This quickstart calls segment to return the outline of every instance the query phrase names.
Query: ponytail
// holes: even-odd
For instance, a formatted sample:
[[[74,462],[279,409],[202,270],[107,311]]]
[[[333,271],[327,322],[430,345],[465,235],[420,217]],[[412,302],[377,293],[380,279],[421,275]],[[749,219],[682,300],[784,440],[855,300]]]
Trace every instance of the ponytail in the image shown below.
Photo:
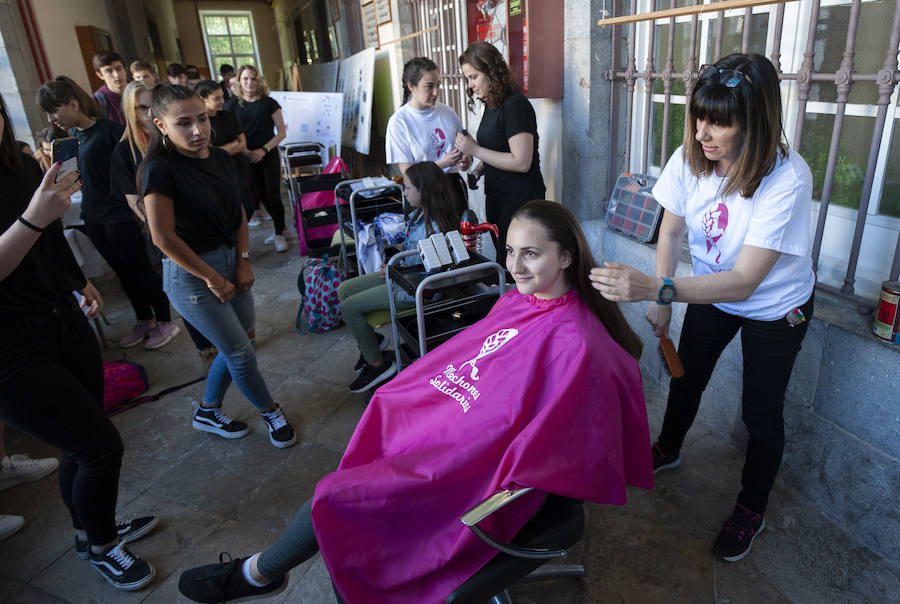
[[[72,100],[77,100],[82,113],[92,120],[97,120],[105,117],[95,99],[71,79],[66,76],[58,76],[54,80],[44,83],[37,93],[38,103],[42,110],[47,113],[53,113],[60,107],[67,104]]]

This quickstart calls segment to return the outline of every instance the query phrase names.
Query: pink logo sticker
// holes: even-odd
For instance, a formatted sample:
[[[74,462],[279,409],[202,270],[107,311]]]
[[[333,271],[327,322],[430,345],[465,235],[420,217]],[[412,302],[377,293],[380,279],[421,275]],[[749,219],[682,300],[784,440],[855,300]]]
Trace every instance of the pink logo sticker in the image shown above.
[[[714,262],[719,265],[722,253],[718,245],[720,239],[724,236],[728,223],[728,207],[723,203],[719,203],[715,208],[709,209],[702,215],[701,223],[706,240],[707,253],[711,253],[714,249],[716,254]]]

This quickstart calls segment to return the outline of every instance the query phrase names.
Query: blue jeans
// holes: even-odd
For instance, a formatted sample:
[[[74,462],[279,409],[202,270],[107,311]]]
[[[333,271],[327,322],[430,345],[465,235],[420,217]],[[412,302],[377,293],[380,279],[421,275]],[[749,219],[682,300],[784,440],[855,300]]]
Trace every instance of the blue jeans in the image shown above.
[[[163,261],[163,276],[164,288],[172,305],[185,319],[196,327],[219,351],[209,370],[203,402],[208,405],[220,405],[232,378],[241,392],[256,407],[263,412],[273,408],[274,402],[257,365],[254,347],[246,333],[254,327],[255,317],[253,297],[250,291],[238,293],[228,303],[222,303],[207,286],[205,281],[196,277],[166,257]],[[233,283],[236,263],[236,249],[223,247],[212,251],[197,253],[200,258]]]

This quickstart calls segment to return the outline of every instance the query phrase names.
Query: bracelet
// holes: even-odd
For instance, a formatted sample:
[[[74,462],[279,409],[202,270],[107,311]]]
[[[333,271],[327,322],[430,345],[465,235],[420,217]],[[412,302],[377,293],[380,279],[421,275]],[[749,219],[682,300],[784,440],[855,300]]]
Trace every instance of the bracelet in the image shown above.
[[[42,233],[44,229],[37,226],[28,221],[21,215],[18,217],[18,221],[31,230],[38,233]]]
[[[268,144],[264,144],[261,148],[265,151],[266,155],[270,150],[267,145]]]
[[[218,287],[214,286],[210,283],[207,283],[207,285],[208,289],[213,290],[218,290],[223,288],[227,285],[228,281],[227,278],[223,277],[223,285]]]

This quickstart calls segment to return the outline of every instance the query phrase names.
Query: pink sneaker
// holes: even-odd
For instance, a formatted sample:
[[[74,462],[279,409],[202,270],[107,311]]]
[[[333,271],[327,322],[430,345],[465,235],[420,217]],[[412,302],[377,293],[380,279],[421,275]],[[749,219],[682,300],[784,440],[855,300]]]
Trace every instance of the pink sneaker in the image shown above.
[[[150,332],[144,347],[149,350],[160,348],[169,342],[180,332],[180,328],[171,322],[157,322],[155,326]]]
[[[139,321],[126,336],[120,340],[119,345],[122,348],[128,348],[136,345],[143,341],[154,328],[156,324],[155,321]]]

